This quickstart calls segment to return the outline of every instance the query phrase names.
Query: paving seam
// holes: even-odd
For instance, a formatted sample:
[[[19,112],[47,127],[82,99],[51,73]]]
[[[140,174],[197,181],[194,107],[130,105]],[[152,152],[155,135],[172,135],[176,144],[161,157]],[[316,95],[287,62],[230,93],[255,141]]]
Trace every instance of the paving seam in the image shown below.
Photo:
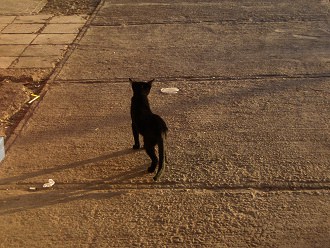
[[[130,22],[114,24],[106,23],[98,23],[96,22],[91,24],[92,27],[111,27],[130,26],[134,26],[155,25],[182,25],[199,24],[203,25],[204,24],[220,24],[218,25],[227,24],[252,25],[265,24],[280,23],[278,24],[285,23],[295,23],[300,24],[298,23],[315,22],[320,22],[322,23],[327,21],[318,19],[317,20],[309,19],[298,19],[291,21],[290,20],[284,21],[279,20],[269,21],[264,21],[260,20],[258,21],[236,20],[238,19],[233,20],[227,19],[229,20],[213,21],[177,21],[149,22]]]
[[[180,81],[194,82],[207,81],[243,81],[250,80],[281,79],[319,79],[326,78],[324,79],[330,78],[330,74],[326,73],[324,74],[308,74],[286,75],[279,75],[281,74],[276,75],[270,74],[258,75],[247,77],[227,77],[219,76],[197,77],[192,77],[188,76],[184,77],[156,77],[157,82]],[[110,78],[106,79],[74,79],[62,80],[60,79],[53,82],[55,83],[81,83],[85,84],[102,83],[117,83],[128,82],[128,78]]]
[[[8,24],[6,25],[1,29],[0,28],[0,32],[1,32],[6,29],[9,25],[13,24],[15,19],[16,19],[16,17],[10,22],[5,24]]]
[[[51,190],[82,190],[86,191],[97,190],[149,190],[147,189],[156,190],[207,190],[221,192],[249,192],[253,191],[260,192],[306,192],[321,191],[330,192],[330,185],[302,186],[297,185],[295,186],[274,186],[270,185],[264,186],[255,186],[249,185],[243,186],[208,186],[196,184],[184,185],[186,184],[168,184],[159,182],[151,183],[132,184],[126,183],[108,183],[96,181],[95,184],[91,183],[57,183]],[[50,190],[41,188],[40,183],[32,183],[21,183],[4,185],[0,185],[0,190],[6,191],[7,190],[28,190],[32,186],[36,187],[39,191]]]
[[[50,22],[51,17],[49,18],[48,18],[46,22],[41,24],[43,24],[43,27],[38,30],[38,32],[32,34],[36,34],[36,37],[28,44],[26,46],[17,58],[12,62],[8,68],[8,69],[12,69],[12,65],[13,66],[18,63],[19,59],[20,59],[22,54],[28,49],[42,32]],[[20,16],[16,16],[13,20],[11,24],[15,24],[15,20]],[[50,72],[53,73],[53,72],[54,71]],[[8,78],[7,76],[6,78]]]

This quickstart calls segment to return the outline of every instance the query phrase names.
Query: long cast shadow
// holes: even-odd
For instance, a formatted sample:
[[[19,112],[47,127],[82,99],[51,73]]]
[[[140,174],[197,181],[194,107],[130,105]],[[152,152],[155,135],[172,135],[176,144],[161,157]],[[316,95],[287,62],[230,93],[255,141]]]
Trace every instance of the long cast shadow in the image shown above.
[[[88,191],[87,189],[81,190],[73,189],[68,190],[64,189],[62,190],[47,190],[39,192],[31,193],[25,193],[24,195],[20,195],[12,196],[7,198],[3,198],[3,203],[0,208],[0,216],[3,216],[27,211],[35,209],[48,207],[53,206],[60,204],[64,204],[69,203],[75,201],[80,201],[94,200],[98,201],[102,200],[106,200],[126,193],[126,190],[109,191],[101,190],[103,191],[98,191],[90,189]]]
[[[111,181],[117,184],[129,179],[141,176],[147,173],[146,168],[146,164],[132,169],[131,171],[123,172],[122,174],[106,179],[107,183],[103,180],[96,180],[87,185],[67,189],[63,188],[58,190],[43,190],[31,193],[26,193],[23,195],[18,195],[3,199],[4,204],[1,204],[0,209],[0,216],[8,215],[45,207],[54,206],[58,204],[66,204],[75,201],[85,201],[90,200],[97,201],[108,200],[126,193],[129,189],[116,189],[112,190],[106,189],[102,189],[102,185],[111,184]]]
[[[26,173],[22,175],[7,178],[1,179],[0,180],[0,185],[4,185],[17,182],[18,181],[27,179],[39,176],[46,174],[58,172],[62,170],[75,168],[88,164],[95,163],[106,160],[123,156],[134,153],[136,151],[129,148],[122,150],[118,151],[108,154],[86,160],[78,161],[68,164],[57,166],[50,168],[44,169],[36,172]]]
[[[110,191],[101,187],[112,183],[118,184],[137,177],[145,175],[147,173],[146,169],[148,165],[142,165],[133,168],[133,169],[103,180],[96,180],[84,185],[85,186],[78,185],[78,187],[72,188],[53,190],[43,190],[32,193],[25,193],[21,195],[17,195],[6,198],[6,197],[0,199],[5,203],[0,206],[0,216],[17,213],[29,210],[38,209],[38,208],[68,203],[73,201],[86,200],[106,200],[124,194],[127,190],[123,189]],[[53,168],[42,170],[38,172],[26,174],[25,175],[9,178],[2,180],[2,183],[8,182],[12,182],[16,180],[21,180],[37,176],[70,168],[74,168],[91,163],[95,163],[112,158],[120,157],[137,151],[130,149],[125,149],[113,153],[85,160],[79,161]]]

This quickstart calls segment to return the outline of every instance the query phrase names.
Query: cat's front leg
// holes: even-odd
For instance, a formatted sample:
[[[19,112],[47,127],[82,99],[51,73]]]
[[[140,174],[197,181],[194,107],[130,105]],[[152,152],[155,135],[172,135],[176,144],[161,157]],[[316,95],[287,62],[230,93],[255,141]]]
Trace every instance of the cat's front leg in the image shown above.
[[[134,140],[133,150],[134,149],[138,149],[140,148],[139,135],[139,134],[135,125],[132,123],[132,129]]]

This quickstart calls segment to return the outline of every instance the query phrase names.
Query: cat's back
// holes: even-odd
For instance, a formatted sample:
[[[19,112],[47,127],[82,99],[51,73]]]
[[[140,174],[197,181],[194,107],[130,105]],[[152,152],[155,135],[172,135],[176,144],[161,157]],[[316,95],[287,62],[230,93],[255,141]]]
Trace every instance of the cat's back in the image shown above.
[[[156,114],[152,114],[152,117],[154,125],[157,127],[158,131],[163,132],[167,133],[166,132],[168,131],[168,127],[167,127],[166,123],[163,118]]]
[[[139,96],[133,96],[131,99],[131,113],[142,114],[147,114],[151,113],[151,111],[148,99],[147,97]]]

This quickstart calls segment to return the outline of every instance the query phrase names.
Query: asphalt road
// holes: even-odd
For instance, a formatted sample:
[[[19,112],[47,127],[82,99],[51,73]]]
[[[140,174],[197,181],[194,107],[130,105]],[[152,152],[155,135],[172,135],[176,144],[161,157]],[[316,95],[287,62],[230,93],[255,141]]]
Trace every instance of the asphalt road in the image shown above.
[[[45,95],[29,118],[20,125],[0,171],[0,247],[179,247],[330,247],[330,235],[330,148],[330,90],[329,1],[252,1],[176,1],[165,0],[154,3],[143,1],[103,1],[80,34],[73,49],[59,66],[49,83]],[[168,147],[169,163],[163,179],[155,184],[146,172],[149,161],[144,151],[131,151],[133,139],[130,128],[129,108],[131,93],[128,77],[143,79],[156,78],[150,97],[152,109],[164,117],[169,126]],[[160,89],[165,87],[177,87],[180,91],[173,95],[161,94]],[[41,189],[50,177],[57,183],[50,189]],[[37,187],[37,191],[28,191],[29,187]]]

